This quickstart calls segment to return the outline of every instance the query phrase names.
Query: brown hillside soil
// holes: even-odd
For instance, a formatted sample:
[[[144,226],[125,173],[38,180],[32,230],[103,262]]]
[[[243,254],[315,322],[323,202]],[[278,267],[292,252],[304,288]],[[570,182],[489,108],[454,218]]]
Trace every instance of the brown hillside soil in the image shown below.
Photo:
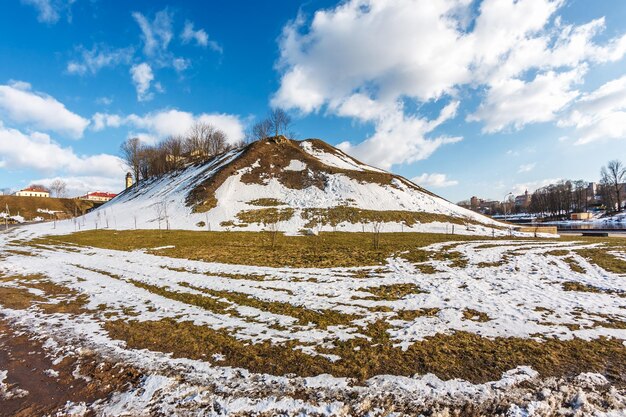
[[[43,348],[41,342],[22,332],[16,332],[0,315],[0,369],[8,372],[4,383],[8,385],[9,392],[19,389],[28,391],[27,395],[15,395],[7,399],[0,397],[0,416],[22,416],[53,415],[69,401],[76,403],[84,402],[88,403],[109,397],[112,393],[124,390],[138,382],[141,374],[129,366],[103,361],[91,353],[75,356],[68,356],[59,363],[55,365]]]
[[[230,176],[236,174],[239,170],[257,165],[248,172],[242,175],[241,182],[248,184],[262,184],[274,177],[286,187],[293,189],[303,189],[314,186],[324,190],[327,174],[342,174],[360,182],[394,186],[391,180],[395,179],[420,192],[432,194],[402,177],[385,172],[348,170],[325,165],[316,158],[305,151],[300,145],[303,141],[288,140],[282,137],[261,140],[248,145],[235,160],[221,168],[217,173],[190,192],[187,198],[187,204],[193,207],[195,212],[204,212],[214,208],[217,204],[214,193]],[[316,149],[358,162],[337,149],[318,139],[309,139],[307,141]],[[297,160],[306,164],[308,168],[301,171],[294,171],[284,170],[292,160]]]
[[[48,221],[52,219],[50,214],[37,212],[38,209],[62,212],[57,214],[57,219],[64,219],[73,217],[75,213],[79,215],[94,207],[94,202],[75,199],[63,198],[22,197],[20,196],[0,196],[0,210],[4,211],[7,206],[11,215],[21,215],[27,220],[31,220],[37,217],[41,217]]]

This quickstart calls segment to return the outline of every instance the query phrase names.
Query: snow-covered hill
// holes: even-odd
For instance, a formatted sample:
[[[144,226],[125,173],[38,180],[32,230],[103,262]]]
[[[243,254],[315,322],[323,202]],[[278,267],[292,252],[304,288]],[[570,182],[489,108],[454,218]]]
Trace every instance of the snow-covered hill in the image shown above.
[[[371,231],[378,227],[382,232],[403,231],[416,231],[467,234],[501,234],[502,224],[446,201],[404,178],[364,164],[322,141],[315,139],[295,141],[279,137],[255,142],[243,148],[230,151],[202,164],[191,165],[162,177],[143,181],[127,190],[101,208],[87,215],[77,227],[85,228],[150,229],[162,228],[200,230],[257,230],[271,229],[293,234],[303,231],[316,232],[321,230],[356,231]]]

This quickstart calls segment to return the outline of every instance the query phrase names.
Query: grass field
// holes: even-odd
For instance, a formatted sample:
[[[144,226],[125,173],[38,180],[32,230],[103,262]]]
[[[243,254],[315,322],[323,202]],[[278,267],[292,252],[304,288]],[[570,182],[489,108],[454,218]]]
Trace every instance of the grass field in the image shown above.
[[[127,348],[143,349],[220,366],[232,366],[256,373],[296,378],[323,374],[352,378],[358,384],[380,375],[412,376],[432,373],[444,380],[458,378],[477,384],[499,379],[503,373],[520,366],[530,366],[543,377],[574,378],[585,371],[599,373],[618,389],[626,388],[626,240],[586,238],[539,239],[474,237],[430,234],[382,234],[379,249],[374,248],[372,233],[323,233],[319,236],[279,236],[273,248],[271,234],[245,232],[137,231],[103,230],[4,242],[1,252],[0,305],[26,317],[36,310],[56,323],[60,313],[66,325],[92,319],[111,341],[122,340]]]

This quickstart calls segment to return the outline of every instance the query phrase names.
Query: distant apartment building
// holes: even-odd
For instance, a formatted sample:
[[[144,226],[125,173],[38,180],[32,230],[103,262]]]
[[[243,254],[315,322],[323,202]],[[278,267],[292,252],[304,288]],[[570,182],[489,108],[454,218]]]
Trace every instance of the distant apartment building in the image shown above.
[[[98,192],[100,191],[96,192],[91,192],[86,194],[86,195],[79,197],[80,199],[85,200],[97,202],[107,202],[117,196],[117,194],[104,192]]]
[[[487,200],[479,198],[476,196],[472,196],[469,201],[459,203],[459,205],[465,208],[471,209],[471,210],[485,214],[494,214],[500,209],[501,203],[497,201],[493,200]]]
[[[30,186],[26,188],[16,192],[15,194],[16,196],[27,197],[43,197],[47,198],[51,196],[48,190],[42,187],[34,186]]]
[[[524,194],[516,196],[515,199],[515,206],[518,211],[525,211],[530,205],[532,199],[532,195],[530,195],[527,189]]]

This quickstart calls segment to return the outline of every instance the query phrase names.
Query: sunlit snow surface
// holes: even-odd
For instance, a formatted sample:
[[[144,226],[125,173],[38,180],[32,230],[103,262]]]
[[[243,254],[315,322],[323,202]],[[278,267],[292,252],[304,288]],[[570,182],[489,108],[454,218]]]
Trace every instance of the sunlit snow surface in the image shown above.
[[[41,227],[18,229],[0,236],[0,272],[9,275],[44,274],[51,280],[89,296],[88,308],[106,305],[106,310],[131,320],[155,320],[167,318],[229,331],[237,339],[254,343],[269,340],[276,344],[294,340],[307,354],[316,355],[316,346],[328,345],[328,341],[366,337],[360,332],[367,322],[385,320],[391,325],[390,334],[396,346],[405,348],[426,337],[441,333],[449,334],[460,330],[488,337],[554,337],[565,340],[575,337],[593,339],[602,336],[626,339],[626,330],[601,325],[609,319],[626,322],[626,299],[617,293],[624,291],[624,277],[606,271],[584,259],[572,250],[597,246],[573,242],[537,241],[493,241],[453,242],[431,245],[426,251],[455,250],[468,259],[467,267],[456,268],[446,261],[427,261],[439,272],[424,274],[399,254],[377,268],[338,268],[324,269],[277,268],[209,263],[164,257],[139,251],[127,252],[60,245],[18,246],[29,255],[10,251],[17,248],[9,243],[9,239],[28,239],[41,234]],[[497,382],[478,385],[459,380],[443,381],[432,375],[414,377],[380,376],[368,380],[364,386],[354,387],[343,379],[325,375],[314,378],[289,378],[250,374],[246,371],[220,366],[219,355],[204,362],[171,358],[165,354],[127,349],[121,342],[111,341],[101,327],[102,317],[57,315],[47,315],[36,309],[12,310],[4,308],[0,312],[51,341],[50,346],[87,346],[142,367],[148,376],[140,390],[121,394],[102,407],[111,414],[157,406],[166,414],[187,401],[190,407],[219,403],[223,415],[233,412],[271,412],[277,410],[308,414],[339,415],[345,404],[338,392],[356,391],[361,395],[402,395],[422,402],[450,396],[478,400],[495,396],[505,388],[536,377],[535,372],[527,368],[514,369]],[[235,291],[263,300],[281,302],[316,310],[332,309],[362,316],[351,324],[321,329],[312,324],[301,326],[293,317],[270,313],[251,307],[234,305],[240,317],[217,313],[157,295],[132,284],[130,279],[182,293],[202,293],[179,284],[186,283],[205,289]],[[398,300],[366,300],[368,287],[411,282],[424,291]],[[436,308],[440,311],[432,317],[417,317],[411,321],[398,320],[392,312],[371,311],[382,305],[395,311]],[[320,400],[314,404],[284,394],[304,386],[320,391]],[[604,290],[596,293],[564,291],[564,282],[577,282]],[[463,317],[468,308],[488,315],[488,322]],[[266,275],[263,281],[229,278],[226,274]],[[571,270],[563,258],[573,258],[586,272],[580,273]],[[366,279],[354,277],[354,272],[361,269],[372,269],[373,275]],[[512,409],[512,415],[532,415],[521,409]],[[242,393],[265,389],[262,397]],[[218,394],[207,387],[217,385],[222,387]],[[554,250],[567,251],[567,255],[550,254]],[[596,374],[580,378],[603,378]],[[611,252],[622,258],[622,252]]]

